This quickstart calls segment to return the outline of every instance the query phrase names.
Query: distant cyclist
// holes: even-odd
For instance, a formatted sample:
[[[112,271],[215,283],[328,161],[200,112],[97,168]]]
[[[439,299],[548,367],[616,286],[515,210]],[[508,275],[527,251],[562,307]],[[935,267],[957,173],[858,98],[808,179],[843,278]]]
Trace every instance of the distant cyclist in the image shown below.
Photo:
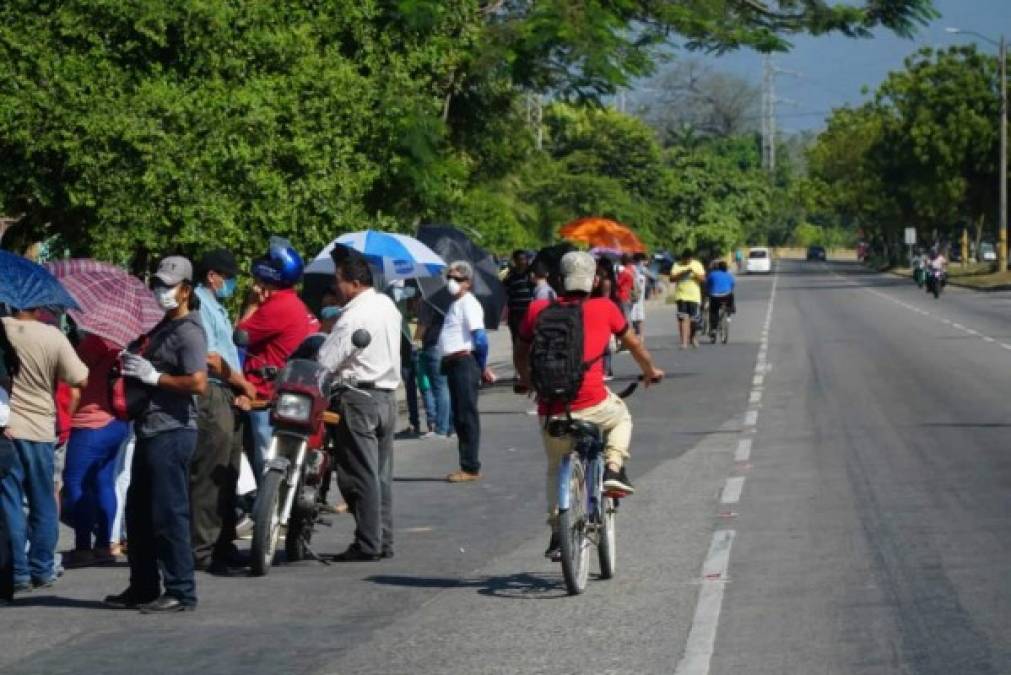
[[[540,317],[546,319],[545,310],[561,305],[581,307],[583,344],[580,349],[584,366],[578,393],[569,404],[539,402],[539,416],[543,428],[548,417],[565,413],[567,408],[573,418],[597,424],[606,433],[604,489],[631,495],[635,491],[625,471],[625,462],[629,457],[632,427],[632,418],[624,401],[608,389],[604,382],[603,356],[613,335],[627,348],[639,366],[647,384],[660,381],[665,374],[654,365],[649,353],[633,332],[617,304],[607,297],[590,297],[602,278],[591,254],[575,251],[566,254],[560,261],[564,287],[563,295],[556,302],[536,301],[532,303],[520,329],[516,361],[519,392],[529,390],[533,381],[531,375],[531,358],[532,346],[544,328],[539,322]],[[553,531],[545,557],[553,557],[559,549],[557,493],[557,472],[561,460],[571,449],[570,439],[551,437],[545,429],[542,433],[547,459],[547,487],[548,521]]]
[[[734,292],[736,282],[734,276],[729,272],[727,262],[722,260],[717,263],[716,268],[707,275],[706,286],[709,299],[709,316],[710,338],[715,335],[719,319],[719,308],[725,306],[729,315],[735,314],[736,310]]]

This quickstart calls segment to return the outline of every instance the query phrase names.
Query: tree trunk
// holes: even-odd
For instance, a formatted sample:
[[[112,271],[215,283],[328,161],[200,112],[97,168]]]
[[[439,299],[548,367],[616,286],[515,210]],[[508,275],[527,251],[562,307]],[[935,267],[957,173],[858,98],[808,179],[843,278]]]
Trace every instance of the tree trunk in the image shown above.
[[[984,216],[981,214],[974,225],[974,240],[975,244],[974,253],[977,259],[977,262],[980,262],[979,258],[980,252],[980,247],[984,225]]]

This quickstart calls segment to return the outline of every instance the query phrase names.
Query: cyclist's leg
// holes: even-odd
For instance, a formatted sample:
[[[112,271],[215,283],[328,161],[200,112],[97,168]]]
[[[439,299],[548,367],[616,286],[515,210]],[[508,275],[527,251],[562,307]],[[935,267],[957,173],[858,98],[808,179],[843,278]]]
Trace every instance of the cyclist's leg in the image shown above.
[[[571,451],[572,443],[568,437],[557,438],[550,435],[544,427],[544,418],[540,418],[542,438],[547,460],[546,486],[547,523],[552,530],[557,530],[558,524],[558,471],[562,458]]]
[[[621,468],[630,456],[630,445],[632,429],[632,418],[625,402],[615,394],[609,391],[607,399],[596,406],[573,412],[573,417],[593,423],[600,427],[605,436],[604,460],[616,470]]]
[[[731,315],[736,314],[736,301],[734,293],[730,293],[728,297],[728,310]]]
[[[719,321],[719,309],[724,299],[720,297],[711,297],[709,305],[709,334],[711,335],[716,332]]]

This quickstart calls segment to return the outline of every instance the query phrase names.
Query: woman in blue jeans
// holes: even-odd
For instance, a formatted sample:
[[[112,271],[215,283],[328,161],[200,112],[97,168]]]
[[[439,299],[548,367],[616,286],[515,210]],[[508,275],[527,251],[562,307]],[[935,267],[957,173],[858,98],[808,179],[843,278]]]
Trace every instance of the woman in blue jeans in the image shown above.
[[[75,549],[63,562],[66,568],[113,561],[115,557],[111,549],[111,536],[118,508],[115,484],[118,452],[129,433],[129,424],[113,417],[109,400],[109,374],[122,347],[96,335],[86,335],[77,347],[78,354],[89,369],[90,376],[71,424],[72,428],[63,476],[63,506],[65,519],[75,528]]]

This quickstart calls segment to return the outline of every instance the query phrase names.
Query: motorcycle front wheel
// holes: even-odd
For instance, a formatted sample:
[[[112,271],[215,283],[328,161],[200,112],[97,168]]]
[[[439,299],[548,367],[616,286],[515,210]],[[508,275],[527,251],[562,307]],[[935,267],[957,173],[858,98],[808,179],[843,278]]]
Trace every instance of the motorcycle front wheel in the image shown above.
[[[279,498],[281,485],[285,476],[279,471],[273,470],[267,472],[263,479],[253,513],[254,525],[251,549],[251,571],[254,576],[265,576],[271,568],[281,527]]]

